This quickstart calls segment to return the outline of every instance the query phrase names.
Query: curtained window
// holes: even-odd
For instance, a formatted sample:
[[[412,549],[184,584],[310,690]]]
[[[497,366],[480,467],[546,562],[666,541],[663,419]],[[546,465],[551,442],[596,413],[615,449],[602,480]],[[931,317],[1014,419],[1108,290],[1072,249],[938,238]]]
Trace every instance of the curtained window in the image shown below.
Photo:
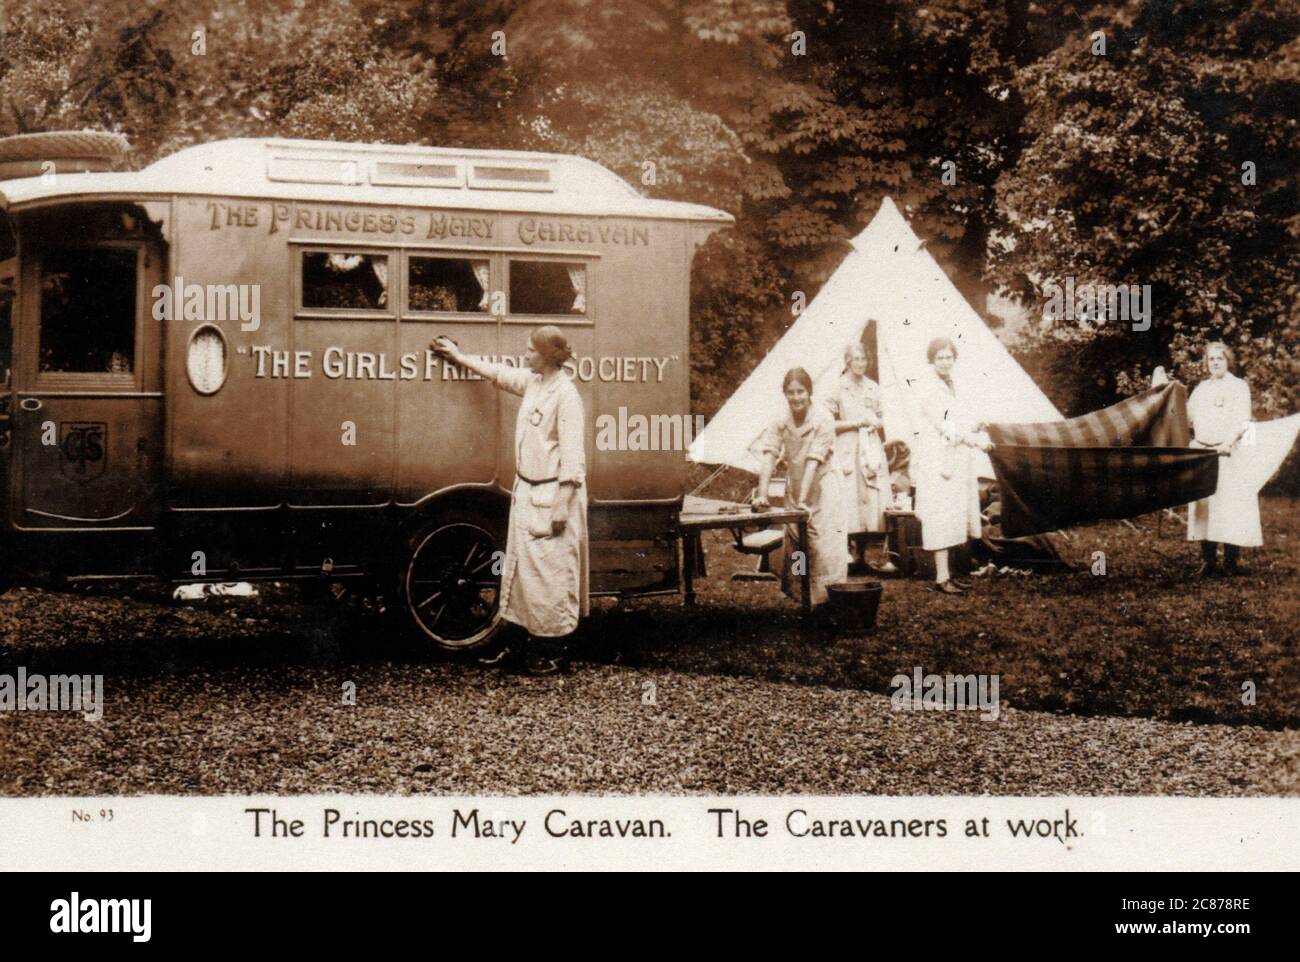
[[[302,307],[310,309],[383,310],[387,307],[388,283],[388,256],[384,254],[349,252],[306,251],[301,255]]]
[[[487,313],[490,303],[490,273],[488,260],[448,257],[411,256],[408,263],[408,311],[419,311],[470,313]]]
[[[587,267],[582,263],[547,261],[512,260],[510,264],[510,310],[512,314],[555,315],[585,315],[587,308]]]

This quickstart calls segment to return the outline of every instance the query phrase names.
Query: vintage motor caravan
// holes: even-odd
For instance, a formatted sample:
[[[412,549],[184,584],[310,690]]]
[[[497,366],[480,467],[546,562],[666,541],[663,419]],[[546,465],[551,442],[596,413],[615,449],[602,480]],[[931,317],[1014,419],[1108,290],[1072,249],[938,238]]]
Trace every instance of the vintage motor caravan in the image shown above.
[[[228,140],[185,149],[140,171],[116,172],[70,148],[80,134],[53,134],[0,141],[0,370],[1,563],[12,573],[39,569],[76,577],[159,576],[182,581],[327,577],[373,579],[398,587],[414,623],[435,646],[467,650],[487,643],[497,623],[496,590],[513,467],[516,400],[438,359],[426,348],[435,332],[451,335],[468,351],[518,364],[532,327],[559,324],[579,354],[571,368],[587,408],[593,591],[630,594],[677,590],[679,563],[676,526],[687,471],[683,446],[596,444],[594,424],[602,414],[689,417],[688,280],[695,247],[732,218],[708,207],[645,198],[604,167],[575,156],[283,140]]]

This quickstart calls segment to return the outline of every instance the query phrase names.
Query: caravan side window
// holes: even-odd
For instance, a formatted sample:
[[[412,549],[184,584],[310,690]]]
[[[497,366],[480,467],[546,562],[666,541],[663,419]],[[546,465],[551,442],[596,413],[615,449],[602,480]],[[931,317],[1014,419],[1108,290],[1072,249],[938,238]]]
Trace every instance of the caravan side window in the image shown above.
[[[389,292],[390,287],[389,256],[384,253],[348,250],[306,250],[301,252],[299,268],[300,272],[299,308],[303,310],[362,312],[391,316]]]
[[[511,314],[581,316],[586,314],[587,282],[587,266],[580,262],[571,262],[512,259],[509,263],[509,309]]]
[[[491,304],[490,287],[490,262],[488,258],[475,258],[448,256],[419,256],[412,254],[408,260],[407,291],[407,311],[415,312],[488,313]]]
[[[138,250],[133,247],[47,250],[41,259],[39,369],[40,373],[130,375],[134,372]]]

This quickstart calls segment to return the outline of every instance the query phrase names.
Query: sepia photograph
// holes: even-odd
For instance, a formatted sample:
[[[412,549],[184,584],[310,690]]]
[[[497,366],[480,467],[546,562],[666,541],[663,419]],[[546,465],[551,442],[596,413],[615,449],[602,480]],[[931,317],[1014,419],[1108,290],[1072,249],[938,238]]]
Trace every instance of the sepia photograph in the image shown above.
[[[2,0],[0,25],[0,835],[24,840],[10,867],[32,867],[42,838],[115,870],[119,842],[161,832],[134,867],[219,867],[231,851],[266,868],[300,868],[337,843],[375,867],[485,866],[465,841],[498,840],[530,864],[638,871],[649,858],[688,868],[748,867],[969,867],[1262,869],[1300,866],[1300,2],[1277,0]],[[95,933],[98,908],[65,891],[50,930]]]

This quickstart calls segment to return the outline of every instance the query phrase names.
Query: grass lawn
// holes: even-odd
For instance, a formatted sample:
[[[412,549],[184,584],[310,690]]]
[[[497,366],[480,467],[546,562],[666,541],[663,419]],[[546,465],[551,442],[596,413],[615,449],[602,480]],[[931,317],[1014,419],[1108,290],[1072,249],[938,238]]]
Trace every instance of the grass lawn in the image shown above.
[[[697,606],[687,609],[677,597],[598,602],[580,631],[576,670],[593,663],[888,693],[898,673],[997,674],[1004,708],[1283,728],[1300,728],[1300,663],[1296,652],[1300,607],[1300,499],[1276,497],[1261,501],[1266,546],[1242,553],[1247,576],[1200,580],[1198,548],[1184,540],[1181,524],[1151,516],[1136,520],[1136,530],[1115,521],[1074,529],[1060,550],[1079,570],[1063,575],[979,578],[966,596],[935,595],[920,582],[888,579],[875,632],[828,636],[800,629],[798,607],[772,583],[732,582],[730,573],[752,567],[754,559],[735,553],[725,532],[707,540],[709,578],[697,581]],[[99,585],[71,592],[11,591],[0,602],[0,663],[48,671],[182,674],[228,667],[320,665],[382,662],[417,667],[432,657],[426,648],[409,642],[404,622],[386,621],[347,604],[303,603],[296,590],[262,585],[260,599],[176,606],[160,588]],[[1106,552],[1107,575],[1090,574],[1094,551]],[[1242,703],[1245,682],[1254,683],[1254,704]]]
[[[999,674],[1002,702],[1025,709],[1293,728],[1300,722],[1300,663],[1296,652],[1300,606],[1300,501],[1275,496],[1261,500],[1266,546],[1242,552],[1245,577],[1198,579],[1199,547],[1186,541],[1181,523],[1150,516],[1135,520],[1136,530],[1116,521],[1074,529],[1061,546],[1063,557],[1080,565],[1076,573],[1053,576],[976,578],[974,590],[962,597],[928,594],[921,582],[887,580],[877,629],[873,634],[826,637],[800,630],[797,607],[771,583],[731,582],[730,573],[752,567],[753,559],[735,553],[725,532],[706,542],[710,578],[697,582],[697,608],[685,609],[678,599],[645,599],[618,608],[601,604],[583,631],[582,660],[741,676],[889,693],[891,677],[920,667],[926,672]],[[1107,575],[1091,574],[1093,552],[1105,552]],[[1243,703],[1243,683],[1254,685],[1254,704]]]

